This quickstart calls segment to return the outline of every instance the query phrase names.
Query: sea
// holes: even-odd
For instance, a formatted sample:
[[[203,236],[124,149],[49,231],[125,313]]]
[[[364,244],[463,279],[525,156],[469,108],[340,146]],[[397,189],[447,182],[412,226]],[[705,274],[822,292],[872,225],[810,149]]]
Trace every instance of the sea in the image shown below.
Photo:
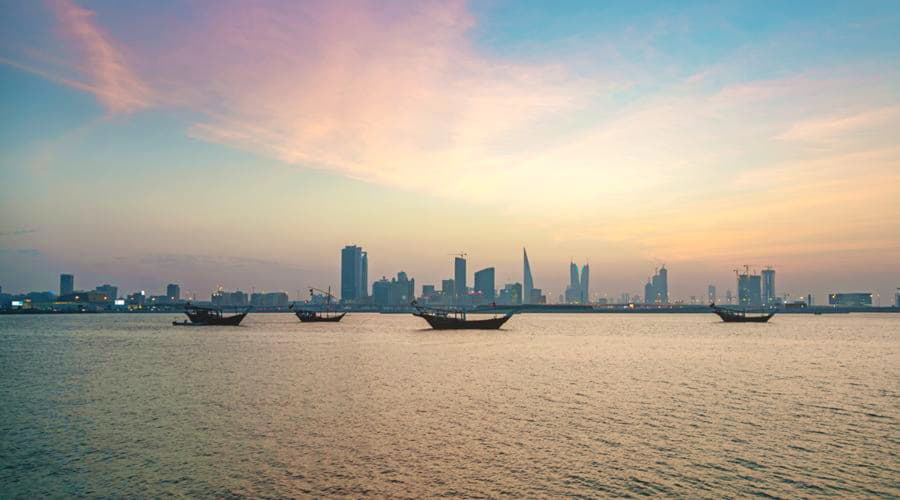
[[[900,497],[900,314],[778,315],[768,324],[725,324],[712,314],[520,314],[498,331],[433,331],[412,315],[351,314],[338,324],[302,324],[291,314],[250,314],[240,327],[174,327],[175,314],[102,314],[0,317],[0,498],[189,496],[194,497],[503,497],[628,497],[649,496],[718,497]]]

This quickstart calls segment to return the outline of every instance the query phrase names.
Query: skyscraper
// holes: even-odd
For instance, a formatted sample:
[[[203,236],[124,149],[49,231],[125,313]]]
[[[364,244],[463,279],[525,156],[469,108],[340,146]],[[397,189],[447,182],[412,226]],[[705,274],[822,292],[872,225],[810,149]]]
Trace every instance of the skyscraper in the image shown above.
[[[525,248],[523,248],[523,295],[524,293],[523,303],[531,303],[534,288],[534,284],[529,261]]]
[[[668,303],[668,290],[667,269],[663,266],[655,272],[653,276],[649,278],[644,288],[644,302],[650,304],[656,303],[663,304]]]
[[[658,286],[656,290],[657,294],[658,294],[660,303],[667,304],[669,303],[668,286],[667,270],[664,264],[659,271],[658,275],[659,277]]]
[[[760,307],[762,304],[761,283],[761,279],[760,275],[752,275],[748,270],[744,273],[738,275],[738,304],[745,307]]]
[[[709,285],[708,288],[708,302],[711,303],[715,303],[716,301],[716,287],[713,285]]]
[[[367,286],[364,279],[367,279],[367,257],[366,260],[366,268],[364,274],[363,259],[364,253],[361,247],[354,245],[348,245],[343,248],[341,254],[341,301],[362,301],[366,296]]]
[[[775,270],[771,268],[767,268],[762,271],[762,303],[766,305],[772,305],[775,301],[776,296],[775,287]]]
[[[74,292],[74,276],[71,274],[60,274],[60,296],[71,294]]]
[[[369,295],[368,288],[368,263],[367,252],[363,251],[361,259],[362,260],[361,264],[362,268],[361,287],[362,288],[360,298],[367,298]]]
[[[578,265],[571,261],[570,266],[570,287],[575,290],[580,290],[580,283],[578,271]]]
[[[455,300],[455,304],[462,304],[465,299],[467,291],[466,276],[466,260],[462,257],[455,257],[454,262],[454,278]]]
[[[581,282],[580,286],[581,294],[581,304],[590,304],[590,294],[589,290],[590,276],[590,269],[588,264],[584,264],[582,268],[581,273]]]
[[[455,284],[453,279],[444,279],[441,286],[442,286],[441,290],[443,298],[443,303],[452,303],[455,298]]]
[[[176,301],[180,300],[180,286],[176,284],[167,284],[167,290],[166,294],[167,298],[171,301]]]
[[[475,291],[480,292],[481,298],[483,303],[490,303],[495,301],[495,270],[492,266],[481,270],[474,274],[474,287]]]

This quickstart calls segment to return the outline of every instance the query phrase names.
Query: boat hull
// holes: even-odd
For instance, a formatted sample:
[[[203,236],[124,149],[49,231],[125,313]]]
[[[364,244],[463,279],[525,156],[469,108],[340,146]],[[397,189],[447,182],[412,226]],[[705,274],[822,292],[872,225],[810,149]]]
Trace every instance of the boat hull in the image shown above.
[[[339,322],[347,313],[342,313],[338,315],[330,316],[320,316],[316,313],[312,313],[296,312],[295,314],[301,322]]]
[[[478,320],[472,320],[425,314],[413,314],[424,319],[425,319],[433,329],[438,330],[482,329],[499,329],[504,323],[510,319],[511,315],[507,315],[500,317]]]
[[[173,321],[173,326],[238,326],[247,314],[246,312],[228,317],[205,317],[188,314],[190,321],[181,322]]]
[[[748,316],[715,310],[713,312],[721,318],[725,322],[748,323],[765,323],[775,315],[775,313],[770,313],[758,316]]]

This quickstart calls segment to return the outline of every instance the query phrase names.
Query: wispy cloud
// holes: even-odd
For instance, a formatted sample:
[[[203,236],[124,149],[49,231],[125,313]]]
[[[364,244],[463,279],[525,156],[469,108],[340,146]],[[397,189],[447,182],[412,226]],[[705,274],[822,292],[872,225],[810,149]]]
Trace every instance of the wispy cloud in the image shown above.
[[[900,106],[888,106],[855,113],[812,119],[793,124],[784,132],[778,136],[780,139],[787,140],[815,142],[830,141],[858,132],[881,126],[891,126],[895,132],[900,121]]]
[[[133,72],[121,51],[102,31],[93,21],[93,12],[79,6],[72,0],[47,0],[58,19],[60,27],[82,57],[86,67],[87,82],[83,82],[69,78],[57,78],[58,82],[93,93],[112,113],[128,113],[148,107],[151,103],[151,91]],[[43,71],[22,65],[18,66],[39,74]]]

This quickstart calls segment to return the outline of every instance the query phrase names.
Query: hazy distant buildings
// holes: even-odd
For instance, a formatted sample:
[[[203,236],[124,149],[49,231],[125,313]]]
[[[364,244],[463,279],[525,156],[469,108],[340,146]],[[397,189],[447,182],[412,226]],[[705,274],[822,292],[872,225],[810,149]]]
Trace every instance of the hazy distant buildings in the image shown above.
[[[725,299],[726,303],[731,304],[733,303],[733,296],[732,292],[730,289],[726,290]]]
[[[250,305],[258,307],[289,307],[289,297],[287,293],[283,292],[269,292],[265,293],[255,292],[250,295]]]
[[[897,288],[897,291],[895,292],[894,301],[894,307],[900,307],[900,288]]]
[[[657,270],[653,276],[649,278],[644,288],[644,302],[650,304],[665,304],[669,302],[667,269],[663,266]]]
[[[478,294],[479,301],[482,303],[490,303],[495,301],[495,268],[489,267],[476,272],[474,275],[474,289]]]
[[[368,272],[368,262],[367,255],[360,246],[352,245],[348,245],[343,248],[341,254],[341,300],[345,302],[361,302],[365,300],[368,294],[367,278]]]
[[[590,302],[589,295],[589,291],[590,271],[589,267],[586,263],[582,268],[580,278],[577,264],[571,261],[570,266],[570,283],[566,289],[564,294],[565,302],[571,304],[586,304]]]
[[[872,295],[874,294],[867,292],[854,292],[852,293],[835,293],[829,294],[829,305],[840,306],[873,306]]]
[[[110,301],[115,301],[118,297],[118,287],[108,284],[95,287],[95,291],[104,294],[108,296]]]
[[[743,273],[739,273],[737,277],[738,301],[739,305],[746,307],[762,307],[762,299],[761,276],[753,274],[748,269]]]
[[[461,306],[465,301],[467,290],[467,278],[466,259],[460,256],[454,258],[454,303]]]
[[[524,303],[532,303],[534,294],[534,285],[533,278],[527,253],[525,248],[523,248],[523,283]]]
[[[406,273],[402,271],[397,274],[397,277],[390,280],[384,277],[373,283],[372,290],[372,299],[375,304],[382,307],[390,307],[407,306],[414,300],[415,280],[409,279]]]
[[[70,274],[60,274],[60,279],[59,296],[71,295],[74,291],[74,275]]]
[[[453,279],[442,279],[442,285],[441,292],[445,302],[450,303],[455,299],[455,284]]]
[[[580,304],[590,304],[590,269],[588,264],[584,264],[581,271],[581,297]]]
[[[247,294],[239,290],[232,292],[222,290],[218,290],[211,295],[211,301],[213,305],[220,307],[244,307],[248,305],[248,298]]]
[[[500,290],[499,296],[497,302],[498,304],[507,305],[518,305],[522,304],[523,285],[519,283],[514,283],[510,284],[506,284],[502,290]]]
[[[708,297],[707,299],[709,303],[715,303],[717,298],[716,289],[717,288],[713,285],[711,283],[708,287]]]
[[[166,295],[169,301],[180,301],[180,286],[177,284],[168,284],[166,290]]]
[[[768,306],[774,305],[776,301],[775,280],[775,270],[770,267],[765,269],[761,272],[762,286],[762,303]]]

